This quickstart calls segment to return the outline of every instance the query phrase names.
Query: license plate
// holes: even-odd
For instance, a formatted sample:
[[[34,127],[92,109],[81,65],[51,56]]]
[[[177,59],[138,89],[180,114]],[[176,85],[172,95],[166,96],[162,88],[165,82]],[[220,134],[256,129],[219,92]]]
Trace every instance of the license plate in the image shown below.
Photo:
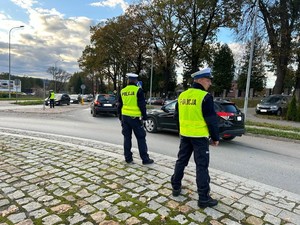
[[[267,110],[266,109],[262,109],[259,111],[263,112],[267,112]]]
[[[102,104],[105,106],[112,106],[112,104]]]
[[[241,116],[237,116],[237,121],[242,121],[242,117]]]

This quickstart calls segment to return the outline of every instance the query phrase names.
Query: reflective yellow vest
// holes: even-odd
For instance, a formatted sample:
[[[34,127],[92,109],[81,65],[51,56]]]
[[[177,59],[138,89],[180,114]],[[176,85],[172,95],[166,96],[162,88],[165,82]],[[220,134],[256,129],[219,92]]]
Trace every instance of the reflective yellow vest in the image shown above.
[[[122,109],[122,115],[124,115],[134,117],[139,117],[141,116],[141,112],[138,106],[137,94],[139,89],[140,88],[134,85],[129,85],[127,86],[121,90],[121,96],[123,104]]]
[[[204,91],[200,89],[191,88],[181,93],[178,99],[179,120],[180,128],[180,135],[188,137],[209,137],[209,131],[206,123],[203,116],[202,111],[202,103],[204,98],[208,92]]]
[[[55,94],[56,93],[52,92],[50,94],[50,99],[55,99]]]

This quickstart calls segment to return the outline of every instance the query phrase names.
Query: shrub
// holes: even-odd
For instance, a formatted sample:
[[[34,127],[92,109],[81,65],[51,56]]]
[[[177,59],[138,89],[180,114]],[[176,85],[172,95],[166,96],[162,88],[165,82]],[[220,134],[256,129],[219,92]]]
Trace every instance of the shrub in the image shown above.
[[[295,95],[294,95],[291,101],[288,106],[287,114],[286,116],[287,120],[294,121],[298,120],[297,119],[297,104]]]
[[[8,98],[9,97],[8,93],[0,93],[0,98]]]
[[[296,121],[300,122],[300,103],[298,103],[297,114],[297,120]]]

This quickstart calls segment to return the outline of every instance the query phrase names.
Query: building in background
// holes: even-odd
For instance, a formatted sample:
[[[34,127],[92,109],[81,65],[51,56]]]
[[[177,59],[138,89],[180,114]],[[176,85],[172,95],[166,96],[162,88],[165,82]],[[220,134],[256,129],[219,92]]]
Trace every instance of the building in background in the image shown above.
[[[14,93],[17,92],[21,92],[21,81],[19,80],[10,80],[10,91]],[[3,92],[9,92],[9,80],[0,80],[0,91]]]

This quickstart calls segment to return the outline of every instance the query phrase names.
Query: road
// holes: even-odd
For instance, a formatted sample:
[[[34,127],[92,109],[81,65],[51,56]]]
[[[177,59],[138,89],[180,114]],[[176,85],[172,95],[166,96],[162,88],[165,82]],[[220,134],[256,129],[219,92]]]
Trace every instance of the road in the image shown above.
[[[273,186],[295,193],[300,194],[300,157],[299,144],[293,142],[289,142],[246,135],[237,138],[230,142],[221,142],[218,147],[211,147],[211,154],[210,167],[216,169]],[[103,115],[95,118],[91,116],[88,106],[84,106],[78,105],[76,109],[62,113],[24,113],[11,110],[2,110],[0,105],[0,127],[14,128],[77,137],[96,140],[122,145],[123,141],[120,124],[117,118],[111,115]],[[163,132],[154,134],[147,134],[147,139],[150,155],[152,151],[174,157],[176,157],[179,144],[179,136],[175,133],[171,133]],[[133,140],[133,146],[137,147],[135,137]],[[57,107],[53,110],[60,110],[64,108]],[[65,108],[70,106],[61,106]]]

